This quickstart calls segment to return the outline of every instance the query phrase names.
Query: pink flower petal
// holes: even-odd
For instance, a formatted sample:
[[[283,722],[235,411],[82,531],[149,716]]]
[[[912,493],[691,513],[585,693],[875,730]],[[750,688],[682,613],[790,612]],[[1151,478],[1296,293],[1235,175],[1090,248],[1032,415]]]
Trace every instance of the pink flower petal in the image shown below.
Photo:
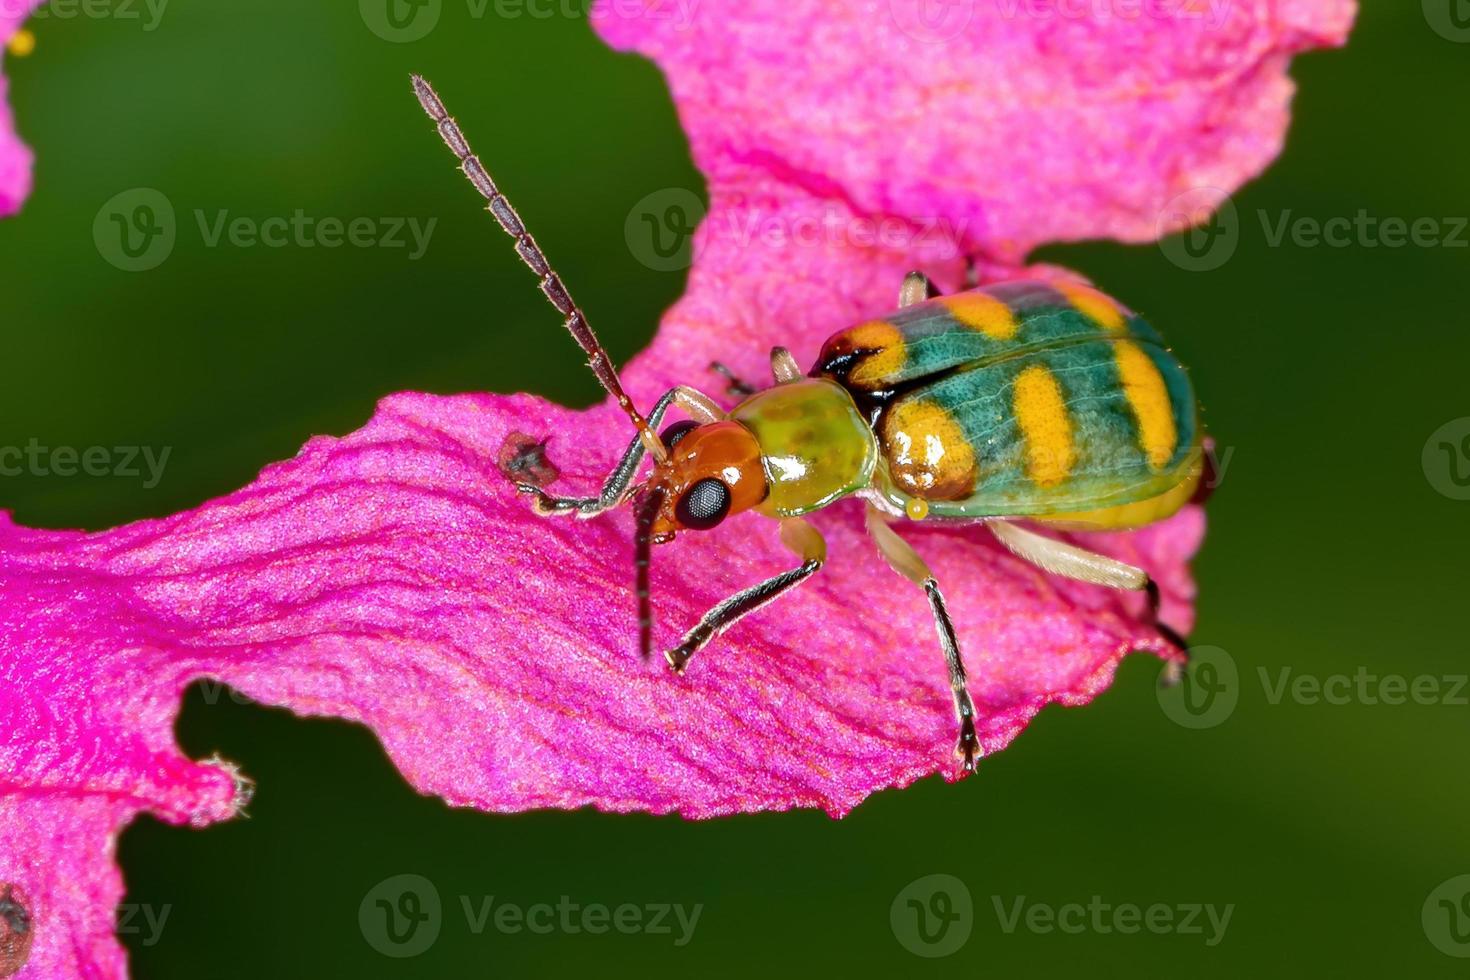
[[[32,156],[31,151],[18,137],[7,98],[8,83],[4,75],[0,73],[0,219],[16,212],[30,192]],[[0,65],[3,65],[7,46],[20,25],[35,7],[39,6],[41,0],[0,0]]]
[[[1201,185],[1231,191],[1267,166],[1281,149],[1292,85],[1285,73],[1291,53],[1344,40],[1355,10],[1353,0],[1190,0],[1171,13],[1150,15],[1153,4],[1084,4],[1053,0],[878,0],[866,3],[796,3],[789,0],[748,0],[736,5],[681,4],[662,0],[598,0],[594,22],[609,44],[649,55],[664,68],[697,161],[715,191],[772,177],[825,198],[845,201],[858,213],[948,222],[968,251],[1015,264],[1039,243],[1101,237],[1150,241],[1169,200]],[[1112,16],[1076,16],[1097,9],[1118,11]]]
[[[184,514],[95,534],[28,530],[0,520],[0,879],[24,893],[35,929],[28,976],[122,976],[126,964],[109,931],[122,884],[110,860],[116,832],[140,811],[196,825],[231,816],[242,798],[229,766],[183,758],[171,732],[181,692],[198,677],[218,678],[265,702],[365,722],[419,790],[487,810],[588,806],[705,816],[812,805],[840,815],[873,791],[953,769],[954,719],[925,601],[876,559],[852,502],[816,515],[830,545],[830,567],[798,592],[736,626],[678,678],[635,657],[629,515],[580,522],[536,519],[496,468],[507,435],[547,436],[561,491],[594,487],[629,436],[627,423],[607,404],[579,414],[521,395],[387,398],[367,427],[342,439],[319,437],[245,489]],[[717,388],[704,366],[718,357],[752,378],[764,377],[767,348],[780,342],[808,361],[827,332],[891,306],[901,274],[920,262],[952,288],[965,249],[1007,268],[1036,240],[1087,235],[1148,236],[1156,202],[1202,176],[1228,189],[1266,162],[1279,139],[1285,53],[1341,37],[1348,4],[1294,2],[1216,32],[1152,29],[1134,36],[1086,23],[996,22],[988,5],[954,46],[913,47],[880,18],[860,20],[831,4],[819,19],[761,0],[671,35],[662,24],[599,19],[610,40],[654,52],[669,72],[713,199],[687,292],[625,379],[644,405],[674,382]],[[965,650],[986,753],[1001,749],[1045,703],[1082,704],[1104,688],[1127,650],[1169,651],[1134,598],[1047,577],[1002,551],[979,530],[922,525],[909,535],[943,580]],[[659,642],[666,644],[728,592],[793,563],[760,517],[747,514],[654,552]],[[1194,508],[1138,534],[1094,536],[1091,545],[1147,567],[1164,585],[1168,621],[1187,629],[1193,590],[1186,563],[1203,534],[1202,512]],[[892,221],[899,238],[869,243],[866,222]],[[947,121],[896,137],[903,117]],[[923,234],[926,217],[955,233]]]

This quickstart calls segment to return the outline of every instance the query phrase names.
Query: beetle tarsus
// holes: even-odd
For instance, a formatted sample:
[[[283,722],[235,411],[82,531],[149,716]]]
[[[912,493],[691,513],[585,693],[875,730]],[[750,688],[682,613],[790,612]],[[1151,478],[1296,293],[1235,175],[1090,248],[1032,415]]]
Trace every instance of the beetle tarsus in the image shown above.
[[[976,731],[972,717],[966,716],[961,720],[961,731],[954,750],[955,757],[961,761],[961,771],[965,774],[970,774],[974,772],[976,767],[976,759],[979,753],[979,745]]]
[[[681,676],[685,673],[688,662],[692,657],[693,651],[683,646],[665,652],[665,658],[674,674]]]
[[[727,381],[726,392],[730,395],[736,397],[747,397],[756,393],[757,389],[739,377],[727,366],[721,362],[715,361],[710,364],[710,370],[719,375]]]
[[[1151,625],[1173,646],[1186,655],[1188,651],[1188,640],[1159,618],[1159,611],[1161,604],[1161,594],[1157,582],[1150,576],[1145,586],[1145,591],[1147,595]]]

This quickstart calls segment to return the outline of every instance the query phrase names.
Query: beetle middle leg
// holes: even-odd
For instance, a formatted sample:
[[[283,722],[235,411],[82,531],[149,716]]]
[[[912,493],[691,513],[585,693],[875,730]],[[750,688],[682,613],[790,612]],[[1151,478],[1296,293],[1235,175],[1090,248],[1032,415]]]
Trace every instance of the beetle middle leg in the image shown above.
[[[900,309],[906,308],[924,300],[936,297],[941,294],[936,285],[921,271],[915,270],[906,274],[900,288],[898,300],[898,305]]]
[[[1152,624],[1170,644],[1182,651],[1187,651],[1187,640],[1158,618],[1160,595],[1157,583],[1142,569],[1030,531],[1010,521],[995,520],[986,522],[993,534],[1012,553],[1045,571],[1083,582],[1124,590],[1144,592],[1148,599]]]
[[[574,514],[581,518],[590,518],[615,507],[623,501],[647,451],[641,436],[635,436],[619,461],[604,483],[598,497],[553,497],[532,483],[516,483],[518,491],[533,497],[535,510],[544,516]],[[710,398],[691,388],[680,386],[665,393],[655,404],[648,416],[649,426],[657,428],[671,404],[676,404],[696,421],[702,423],[720,420],[724,415]]]
[[[954,627],[936,579],[924,560],[890,527],[881,511],[869,504],[867,508],[867,529],[890,566],[901,575],[923,588],[928,599],[947,666],[955,713],[960,725],[960,733],[955,746],[955,756],[961,760],[964,772],[973,772],[979,745],[974,722],[975,710],[967,689],[967,677]]]
[[[716,605],[684,637],[679,645],[665,654],[673,671],[682,674],[689,660],[713,639],[746,615],[764,606],[815,574],[826,561],[826,545],[820,534],[811,524],[800,518],[788,518],[780,522],[781,543],[804,560],[797,568],[781,573],[742,591]]]

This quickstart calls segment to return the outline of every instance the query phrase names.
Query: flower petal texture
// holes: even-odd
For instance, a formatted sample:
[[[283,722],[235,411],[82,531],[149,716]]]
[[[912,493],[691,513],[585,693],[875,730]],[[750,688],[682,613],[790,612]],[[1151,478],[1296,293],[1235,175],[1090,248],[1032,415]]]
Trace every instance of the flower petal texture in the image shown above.
[[[16,133],[14,122],[8,102],[8,81],[0,71],[0,219],[17,212],[31,190],[32,153]],[[40,4],[40,0],[0,0],[0,68],[2,68],[7,48],[16,32],[32,10]]]
[[[201,677],[227,682],[258,701],[368,724],[411,784],[452,804],[493,811],[581,807],[703,816],[813,806],[841,815],[874,791],[953,769],[954,723],[942,658],[924,597],[883,565],[864,535],[860,505],[842,502],[814,516],[829,543],[829,567],[795,593],[741,621],[678,677],[637,658],[630,516],[624,511],[585,521],[538,518],[499,470],[508,436],[548,441],[558,492],[593,491],[632,433],[610,403],[577,413],[528,396],[405,394],[387,397],[366,427],[342,438],[318,437],[244,489],[186,513],[94,534],[24,529],[0,514],[0,877],[24,894],[33,935],[24,977],[112,977],[127,971],[111,925],[123,884],[111,860],[117,831],[140,811],[199,826],[234,814],[244,794],[230,765],[184,758],[172,730],[182,691]],[[1186,20],[1134,27],[1007,13],[1000,0],[974,4],[960,27],[922,18],[916,3],[818,4],[750,0],[671,21],[653,0],[641,14],[623,2],[598,9],[594,23],[612,45],[647,53],[665,69],[711,195],[686,293],[624,379],[643,407],[675,383],[718,389],[706,366],[718,358],[748,377],[764,377],[768,348],[781,343],[809,363],[827,333],[892,308],[903,273],[921,265],[954,289],[969,253],[988,277],[1015,274],[1035,243],[1082,237],[1151,238],[1163,202],[1200,182],[1231,189],[1265,165],[1281,145],[1292,52],[1342,40],[1353,8],[1344,0],[1233,3],[1214,29]],[[942,581],[964,649],[984,752],[1002,749],[1046,703],[1082,704],[1100,692],[1130,649],[1173,655],[1136,598],[1050,577],[1012,557],[978,529],[920,525],[907,534]],[[717,600],[793,564],[767,521],[749,513],[655,550],[656,643],[666,648]],[[1136,533],[1087,536],[1087,545],[1147,568],[1163,586],[1165,621],[1187,631],[1194,589],[1186,565],[1203,535],[1203,513],[1195,507]]]

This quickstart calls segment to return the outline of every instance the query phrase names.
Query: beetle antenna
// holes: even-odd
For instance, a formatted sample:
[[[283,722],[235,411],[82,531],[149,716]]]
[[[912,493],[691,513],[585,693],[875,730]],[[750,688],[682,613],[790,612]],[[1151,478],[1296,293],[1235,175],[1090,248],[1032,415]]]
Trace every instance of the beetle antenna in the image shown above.
[[[639,646],[642,659],[648,661],[651,652],[652,614],[650,594],[650,566],[652,535],[652,526],[664,501],[665,492],[662,486],[652,482],[645,490],[639,504],[636,516],[635,551],[636,586],[639,617]]]
[[[414,91],[423,109],[436,124],[439,135],[460,162],[462,172],[487,202],[487,208],[503,229],[515,239],[515,251],[521,259],[540,279],[540,288],[554,307],[566,318],[564,325],[589,358],[589,366],[600,383],[614,398],[636,427],[647,449],[662,463],[667,457],[665,448],[624,390],[609,356],[588,323],[585,316],[530,234],[513,206],[497,187],[433,88],[422,76],[411,75]]]

